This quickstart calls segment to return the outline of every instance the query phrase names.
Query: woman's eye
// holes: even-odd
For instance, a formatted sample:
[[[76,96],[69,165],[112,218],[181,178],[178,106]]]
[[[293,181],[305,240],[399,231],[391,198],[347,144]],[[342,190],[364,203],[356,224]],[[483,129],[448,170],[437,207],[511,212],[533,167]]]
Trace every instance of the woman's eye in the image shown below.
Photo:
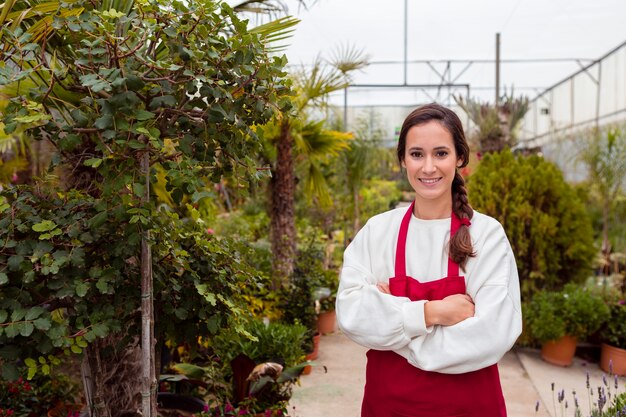
[[[444,157],[448,155],[448,152],[446,151],[438,151],[436,154],[437,157]]]
[[[422,156],[422,153],[421,152],[413,151],[414,152],[410,152],[410,156],[414,158],[418,158]]]

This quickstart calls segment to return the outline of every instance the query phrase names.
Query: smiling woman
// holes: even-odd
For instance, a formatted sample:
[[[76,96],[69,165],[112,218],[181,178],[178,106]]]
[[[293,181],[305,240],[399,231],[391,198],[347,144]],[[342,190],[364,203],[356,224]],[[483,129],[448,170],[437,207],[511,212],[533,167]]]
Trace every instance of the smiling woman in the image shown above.
[[[415,194],[415,199],[408,210],[399,208],[374,216],[356,236],[345,252],[336,309],[339,326],[351,339],[369,349],[361,417],[404,417],[431,416],[502,417],[507,415],[496,362],[511,348],[521,331],[521,316],[519,283],[514,256],[503,229],[495,219],[474,211],[469,204],[464,181],[457,169],[468,164],[469,150],[459,118],[450,110],[435,103],[415,109],[405,120],[400,133],[397,154]]]

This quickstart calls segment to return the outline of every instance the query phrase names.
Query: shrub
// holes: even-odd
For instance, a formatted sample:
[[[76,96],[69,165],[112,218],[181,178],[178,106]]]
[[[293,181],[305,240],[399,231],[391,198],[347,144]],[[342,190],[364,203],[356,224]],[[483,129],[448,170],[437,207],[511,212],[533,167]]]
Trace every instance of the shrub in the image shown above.
[[[304,354],[302,343],[307,330],[305,326],[298,324],[293,325],[273,322],[266,325],[260,320],[254,320],[245,326],[245,330],[257,340],[254,340],[241,334],[231,327],[226,329],[213,339],[213,348],[220,358],[225,368],[225,373],[229,372],[230,361],[238,355],[243,353],[257,363],[269,361],[284,361],[284,366],[289,367],[297,364],[302,361]]]
[[[582,282],[588,274],[595,251],[590,220],[580,199],[555,165],[538,156],[514,156],[509,150],[501,153],[486,155],[468,182],[471,203],[476,210],[496,218],[501,222],[506,232],[516,257],[523,299],[527,299],[538,289],[558,289],[568,282]]]
[[[610,303],[609,308],[610,312],[609,317],[601,329],[600,336],[604,342],[618,348],[626,349],[626,305],[623,299],[619,301]]]
[[[554,340],[566,335],[582,338],[586,337],[596,331],[609,318],[609,310],[601,297],[593,294],[585,289],[574,284],[567,284],[562,291],[541,291],[536,293],[528,305],[525,315],[531,336],[540,342]]]

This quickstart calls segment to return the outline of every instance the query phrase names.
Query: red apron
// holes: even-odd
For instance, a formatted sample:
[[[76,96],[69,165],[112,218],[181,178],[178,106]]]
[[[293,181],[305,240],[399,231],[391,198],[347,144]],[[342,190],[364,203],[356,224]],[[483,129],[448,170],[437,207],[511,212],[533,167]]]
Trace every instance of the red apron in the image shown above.
[[[380,351],[371,349],[367,353],[366,382],[361,414],[362,417],[506,417],[506,409],[496,364],[477,371],[460,374],[446,374],[421,370],[408,363],[407,359],[391,351]],[[406,275],[405,251],[407,234],[414,207],[413,203],[402,220],[396,251],[395,276],[389,280],[391,295],[407,297],[413,300],[439,300],[453,294],[464,294],[466,290],[464,277],[459,276],[459,266],[448,258],[448,276],[435,281],[422,283]],[[457,216],[452,212],[450,237],[455,234],[461,223]]]

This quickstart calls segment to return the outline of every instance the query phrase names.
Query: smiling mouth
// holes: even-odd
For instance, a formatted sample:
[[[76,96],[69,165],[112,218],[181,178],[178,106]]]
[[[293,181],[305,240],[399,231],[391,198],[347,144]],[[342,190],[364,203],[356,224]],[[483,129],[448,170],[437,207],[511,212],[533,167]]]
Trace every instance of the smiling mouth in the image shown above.
[[[430,179],[420,178],[419,181],[425,184],[434,184],[438,182],[443,178],[440,177],[438,178]]]

